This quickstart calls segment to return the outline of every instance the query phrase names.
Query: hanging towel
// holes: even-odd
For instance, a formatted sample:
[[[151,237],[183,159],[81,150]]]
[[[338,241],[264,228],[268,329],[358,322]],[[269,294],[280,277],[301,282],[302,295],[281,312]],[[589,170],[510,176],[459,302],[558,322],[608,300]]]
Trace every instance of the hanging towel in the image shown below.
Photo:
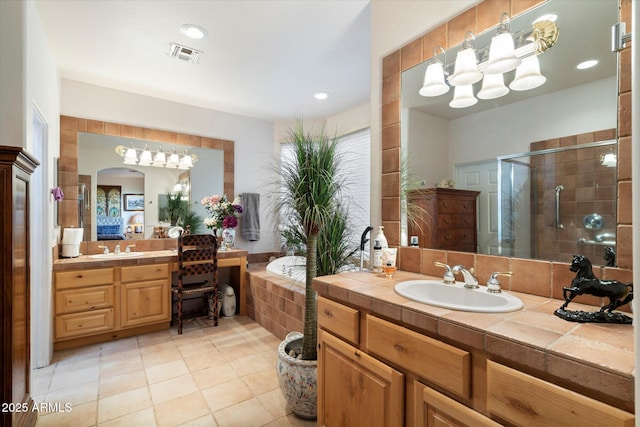
[[[51,190],[51,192],[55,200],[59,202],[63,200],[64,196],[64,194],[61,188],[60,187],[56,187]]]
[[[243,209],[241,234],[244,239],[250,241],[258,241],[260,237],[259,202],[260,198],[260,194],[256,193],[242,193],[242,205]]]

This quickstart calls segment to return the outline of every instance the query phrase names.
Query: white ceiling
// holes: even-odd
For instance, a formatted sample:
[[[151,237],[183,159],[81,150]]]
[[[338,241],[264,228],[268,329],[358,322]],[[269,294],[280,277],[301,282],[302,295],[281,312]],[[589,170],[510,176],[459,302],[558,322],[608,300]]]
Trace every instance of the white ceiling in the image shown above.
[[[369,101],[370,83],[370,0],[289,0],[181,1],[137,0],[119,1],[37,0],[37,5],[49,44],[60,73],[60,77],[212,109],[268,120],[288,120],[298,116],[313,118],[329,116]],[[171,58],[166,54],[172,41],[205,51],[198,65]],[[209,32],[203,40],[190,40],[178,30],[184,23],[199,24]],[[331,96],[326,101],[318,101],[312,95],[318,91],[327,91]]]

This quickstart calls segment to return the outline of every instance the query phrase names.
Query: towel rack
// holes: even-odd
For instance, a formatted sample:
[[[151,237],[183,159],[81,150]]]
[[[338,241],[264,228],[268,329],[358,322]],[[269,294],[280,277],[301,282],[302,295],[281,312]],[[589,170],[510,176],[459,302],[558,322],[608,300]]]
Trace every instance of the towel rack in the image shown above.
[[[560,192],[565,189],[563,185],[559,185],[555,187],[556,194],[555,198],[556,202],[556,228],[559,229],[563,229],[564,227],[562,223],[560,221]]]

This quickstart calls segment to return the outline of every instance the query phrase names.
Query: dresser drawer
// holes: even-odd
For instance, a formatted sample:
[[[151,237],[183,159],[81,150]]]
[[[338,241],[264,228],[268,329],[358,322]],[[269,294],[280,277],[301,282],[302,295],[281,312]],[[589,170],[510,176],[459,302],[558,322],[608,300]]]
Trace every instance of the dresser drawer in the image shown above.
[[[438,243],[442,249],[445,249],[453,247],[458,247],[462,245],[473,245],[475,237],[475,231],[472,227],[471,229],[454,229],[440,230],[438,237]]]
[[[536,426],[544,427],[553,425],[628,427],[634,426],[634,415],[614,407],[491,361],[487,361],[487,411],[517,425]]]
[[[169,265],[166,263],[162,264],[155,264],[136,266],[125,266],[121,268],[121,282],[134,282],[158,279],[168,279]]]
[[[322,297],[318,297],[317,305],[318,319],[318,326],[325,329],[346,340],[357,345],[359,341],[359,311],[327,299]]]
[[[86,335],[90,335],[103,332],[107,332],[114,329],[114,308],[106,308],[83,313],[65,314],[56,316],[55,334],[57,340],[76,337]]]
[[[442,229],[445,228],[462,228],[469,229],[473,232],[475,225],[475,217],[472,215],[461,215],[447,214],[443,214],[438,216],[437,221],[438,227]]]
[[[112,307],[114,303],[114,285],[109,286],[98,286],[85,288],[56,291],[55,298],[56,298],[55,305],[56,314],[60,314],[67,313],[90,310],[99,308]]]
[[[467,400],[470,396],[471,360],[471,353],[425,336],[418,333],[370,315],[366,315],[365,347],[368,351],[400,366],[441,387]]]
[[[106,285],[113,284],[114,280],[114,272],[113,268],[106,268],[102,269],[91,269],[87,270],[55,272],[55,285],[57,290],[100,285]]]
[[[438,199],[438,211],[440,214],[447,213],[461,214],[463,213],[474,214],[476,205],[475,199],[446,198],[442,197]]]

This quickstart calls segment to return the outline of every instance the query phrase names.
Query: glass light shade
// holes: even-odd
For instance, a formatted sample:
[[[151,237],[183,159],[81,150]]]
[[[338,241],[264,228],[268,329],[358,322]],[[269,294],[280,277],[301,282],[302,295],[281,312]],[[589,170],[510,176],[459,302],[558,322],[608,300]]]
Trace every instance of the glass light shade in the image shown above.
[[[546,78],[540,72],[540,67],[538,58],[536,55],[532,55],[523,59],[521,65],[517,67],[514,80],[510,83],[509,87],[513,90],[518,91],[524,91],[533,89],[540,86],[546,82]]]
[[[445,82],[443,65],[438,61],[428,66],[425,72],[423,87],[419,90],[419,94],[426,97],[432,97],[441,95],[449,91],[449,87]]]
[[[169,157],[167,161],[166,167],[171,168],[173,168],[177,167],[180,161],[179,157],[174,151]]]
[[[448,78],[449,84],[453,86],[467,85],[475,83],[481,80],[483,75],[478,69],[477,60],[475,50],[469,47],[458,52],[455,63],[454,74]]]
[[[509,92],[509,88],[506,87],[504,83],[504,78],[503,74],[488,74],[484,76],[481,90],[477,93],[477,97],[481,99],[493,99],[501,97],[505,95]]]
[[[152,165],[152,166],[157,167],[164,167],[166,163],[166,159],[165,154],[161,151],[159,151],[154,157],[154,161]]]
[[[473,85],[466,85],[464,86],[456,86],[454,89],[454,96],[452,100],[448,105],[452,108],[464,108],[472,106],[476,104],[478,100],[473,94]]]
[[[151,152],[145,146],[145,148],[140,155],[139,165],[144,166],[149,166],[151,165],[153,161]]]
[[[125,153],[125,161],[124,159],[125,164],[136,164],[138,160],[137,157],[137,153],[135,149],[133,148],[128,148]]]
[[[521,61],[515,54],[515,50],[513,37],[510,32],[502,32],[492,38],[489,55],[489,59],[484,69],[484,74],[501,74],[512,70],[519,66]]]
[[[187,154],[185,154],[180,160],[179,169],[188,169],[194,166],[193,165],[193,164],[191,155]]]

